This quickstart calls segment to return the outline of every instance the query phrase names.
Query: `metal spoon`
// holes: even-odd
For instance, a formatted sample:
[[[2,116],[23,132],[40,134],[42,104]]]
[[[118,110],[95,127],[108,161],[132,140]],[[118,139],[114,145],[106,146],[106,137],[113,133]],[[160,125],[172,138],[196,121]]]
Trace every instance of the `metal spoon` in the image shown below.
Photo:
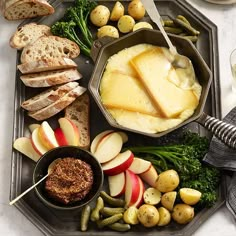
[[[190,66],[191,66],[191,61],[186,57],[182,55],[178,54],[178,53],[175,46],[173,45],[166,32],[162,25],[161,21],[161,17],[159,13],[153,0],[141,0],[144,6],[152,21],[157,25],[165,39],[169,47],[169,49],[173,57],[172,65],[176,68],[186,68]]]
[[[35,187],[45,179],[51,174],[53,170],[55,165],[61,160],[61,158],[57,158],[59,159],[56,159],[50,164],[48,168],[48,172],[47,175],[46,175],[37,182],[34,185],[27,189],[21,194],[10,202],[9,204],[12,205],[16,202],[21,198]]]

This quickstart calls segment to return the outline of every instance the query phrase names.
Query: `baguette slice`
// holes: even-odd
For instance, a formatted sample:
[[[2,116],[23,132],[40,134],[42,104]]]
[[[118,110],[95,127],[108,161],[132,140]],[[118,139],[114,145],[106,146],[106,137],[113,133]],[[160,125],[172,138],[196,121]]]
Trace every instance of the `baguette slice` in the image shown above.
[[[54,8],[45,0],[7,0],[6,3],[5,9],[3,15],[4,13],[4,17],[8,20],[18,20],[23,19],[49,15],[54,13]]]
[[[86,88],[80,87],[82,86],[78,86],[72,90],[64,95],[64,96],[57,100],[53,103],[41,109],[36,111],[28,112],[28,115],[33,118],[39,121],[45,120],[53,116],[61,111],[69,105],[77,98],[81,95],[86,91]]]
[[[67,58],[76,58],[80,53],[80,49],[78,45],[74,42],[66,38],[62,38],[57,36],[43,36],[39,38],[34,42],[34,43],[27,46],[22,50],[21,59],[21,63],[26,63],[37,60],[49,58],[52,59],[64,57]]]
[[[21,105],[23,108],[29,111],[36,111],[48,106],[62,97],[80,84],[76,83],[78,82],[71,82],[60,86],[56,86],[40,93],[37,95],[23,102]]]
[[[49,71],[56,70],[64,69],[77,68],[77,64],[71,59],[67,58],[57,58],[53,59],[45,59],[37,60],[21,64],[16,67],[21,71],[22,74],[28,74],[32,73]]]
[[[173,77],[177,76],[176,72],[171,67],[170,63],[163,53],[163,51],[159,48],[157,48],[152,50],[148,50],[138,55],[131,60],[131,64],[134,68],[139,76],[138,77],[143,84],[153,102],[158,110],[160,110],[164,117],[170,118],[171,117],[176,117],[186,110],[191,109],[195,109],[198,104],[198,100],[192,90],[185,90],[178,87],[169,79],[169,75],[173,80]]]
[[[54,71],[42,72],[31,74],[24,75],[20,76],[20,78],[25,85],[29,87],[48,87],[61,84],[66,83],[73,81],[78,80],[82,78],[82,76],[78,71],[77,69],[65,69],[63,70],[58,70]]]
[[[90,119],[90,101],[88,93],[85,93],[79,97],[65,109],[65,117],[66,117],[73,121],[74,124],[78,127],[80,135],[79,145],[81,148],[88,149],[90,144],[90,125],[89,127]]]
[[[9,41],[10,46],[19,50],[20,50],[29,44],[31,44],[35,42],[39,37],[43,36],[47,36],[52,35],[51,31],[49,26],[32,22],[24,25],[23,26],[18,28],[16,32],[12,35]]]

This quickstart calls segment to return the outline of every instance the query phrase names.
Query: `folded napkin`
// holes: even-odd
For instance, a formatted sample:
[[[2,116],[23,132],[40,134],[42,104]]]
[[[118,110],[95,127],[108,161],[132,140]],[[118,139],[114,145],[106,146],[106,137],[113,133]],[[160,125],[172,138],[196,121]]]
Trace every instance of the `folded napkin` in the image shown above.
[[[225,170],[231,171],[232,175],[230,175],[230,181],[227,181],[227,185],[226,204],[227,207],[234,216],[236,220],[236,149],[233,149],[228,147],[224,144],[217,138],[213,137],[211,142],[210,144],[209,151],[203,160],[211,165],[212,165],[220,169]],[[231,124],[236,126],[236,107],[235,107],[227,114],[223,120],[224,121]]]

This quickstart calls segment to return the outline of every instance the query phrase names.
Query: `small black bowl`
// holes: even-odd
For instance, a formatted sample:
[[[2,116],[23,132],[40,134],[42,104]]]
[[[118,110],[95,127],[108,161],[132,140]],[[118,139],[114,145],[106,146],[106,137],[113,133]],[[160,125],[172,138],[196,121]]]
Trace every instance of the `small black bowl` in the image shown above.
[[[40,200],[50,207],[59,210],[75,210],[80,208],[92,201],[96,196],[98,196],[103,185],[104,178],[102,169],[100,164],[94,156],[89,152],[78,147],[74,146],[64,146],[56,148],[49,151],[42,156],[37,163],[34,170],[33,175],[33,184],[34,184],[47,174],[48,167],[55,159],[60,158],[71,157],[79,159],[87,163],[91,166],[94,176],[94,181],[91,189],[84,199],[67,205],[57,202],[47,196],[47,193],[45,189],[45,181],[44,181],[35,187],[36,193]]]

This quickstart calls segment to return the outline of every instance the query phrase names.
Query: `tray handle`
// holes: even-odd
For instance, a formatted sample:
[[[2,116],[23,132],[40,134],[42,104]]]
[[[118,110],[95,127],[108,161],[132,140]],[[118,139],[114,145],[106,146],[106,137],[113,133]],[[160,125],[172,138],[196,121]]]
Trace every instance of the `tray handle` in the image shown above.
[[[212,133],[220,140],[225,144],[230,147],[234,149],[236,149],[236,126],[230,124],[220,120],[216,118],[203,113],[199,119],[196,121],[199,123]]]

